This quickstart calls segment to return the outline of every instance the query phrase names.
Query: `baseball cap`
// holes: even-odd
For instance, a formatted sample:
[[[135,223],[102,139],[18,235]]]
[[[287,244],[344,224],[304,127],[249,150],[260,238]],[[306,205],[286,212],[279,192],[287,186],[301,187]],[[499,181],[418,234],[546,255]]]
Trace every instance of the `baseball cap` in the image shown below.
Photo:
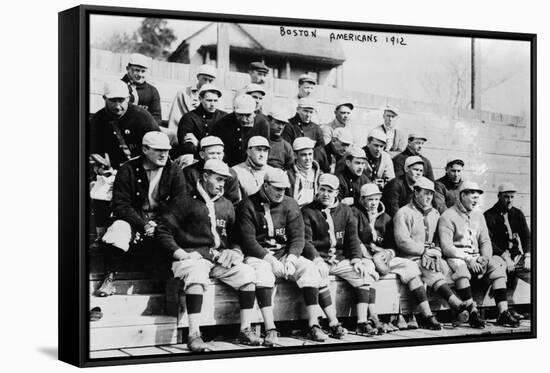
[[[372,183],[368,183],[363,185],[360,190],[360,195],[361,197],[365,197],[375,195],[382,194],[377,184]]]
[[[217,69],[213,66],[208,64],[204,64],[200,66],[197,73],[197,77],[199,75],[206,75],[216,78],[217,74]]]
[[[139,53],[134,53],[130,55],[128,65],[133,65],[140,66],[145,68],[149,68],[151,64],[151,58]]]
[[[222,92],[213,84],[204,84],[199,90],[199,94],[200,96],[202,92],[212,92],[216,93],[220,98],[222,96]]]
[[[129,97],[129,91],[128,87],[126,83],[120,80],[115,81],[107,82],[104,88],[104,97],[108,99],[117,98],[124,98]]]
[[[205,162],[203,169],[205,171],[210,171],[223,176],[230,177],[231,177],[231,174],[229,168],[227,164],[221,160],[217,159],[210,159]]]
[[[297,151],[305,149],[313,149],[315,146],[315,141],[307,137],[299,137],[294,140],[294,141],[292,145],[294,151]]]
[[[369,134],[368,133],[368,138],[372,138],[383,142],[386,143],[387,141],[387,135],[380,129],[376,128],[372,130],[371,130]]]
[[[498,186],[498,193],[509,192],[517,192],[517,189],[513,183],[509,182],[504,182]]]
[[[410,133],[408,136],[408,140],[415,139],[421,139],[425,141],[427,141],[427,138],[425,136],[418,133]]]
[[[446,167],[449,167],[455,164],[459,164],[464,167],[465,164],[463,160],[459,158],[453,157],[455,158],[451,158],[447,159],[446,163]]]
[[[257,147],[264,147],[271,148],[271,147],[267,139],[268,138],[266,138],[262,136],[254,136],[250,138],[248,142],[248,148]]]
[[[398,113],[395,107],[388,105],[384,108],[384,112],[388,111],[393,113],[396,116],[398,116]]]
[[[363,149],[353,146],[347,150],[347,157],[350,158],[362,158],[367,159],[367,157],[365,152]]]
[[[142,144],[147,146],[153,149],[162,150],[170,150],[171,148],[169,137],[165,133],[158,131],[150,131],[144,135],[142,140]]]
[[[282,169],[270,167],[267,170],[264,177],[264,182],[268,183],[274,187],[281,188],[290,188],[290,184],[288,176]]]
[[[291,116],[285,108],[279,105],[273,105],[268,114],[268,116],[270,116],[275,119],[282,122],[288,123],[288,121]]]
[[[484,193],[482,189],[480,188],[478,184],[472,181],[464,181],[461,186],[459,190],[460,194],[461,193],[465,191],[476,191],[482,194]]]
[[[326,186],[328,186],[335,190],[339,188],[339,179],[335,175],[327,173],[323,173],[319,178],[319,185]]]
[[[353,136],[350,132],[350,131],[343,127],[340,127],[333,130],[332,137],[338,139],[341,143],[346,144],[352,144],[353,142]]]
[[[414,188],[419,188],[429,190],[433,192],[435,192],[434,183],[426,177],[423,176],[416,180],[416,181],[414,185]]]
[[[317,106],[317,102],[309,98],[305,97],[304,98],[300,98],[298,102],[298,107],[303,108],[310,108],[316,110]]]
[[[266,93],[265,89],[261,86],[261,85],[253,83],[249,83],[245,88],[245,93],[250,94],[248,93],[258,92],[262,93],[265,97]]]
[[[206,136],[200,140],[200,149],[203,149],[210,146],[219,145],[224,146],[224,144],[222,140],[218,137],[214,136]]]
[[[354,105],[350,102],[345,101],[338,103],[335,108],[337,110],[342,106],[347,106],[350,110],[354,110]]]
[[[406,158],[404,166],[406,168],[418,163],[420,163],[424,164],[424,160],[419,156],[411,156],[407,158]]]
[[[303,84],[304,82],[308,82],[313,84],[317,84],[317,83],[313,76],[312,76],[308,74],[301,74],[298,80],[299,84]]]
[[[249,70],[255,70],[262,71],[266,73],[270,72],[269,71],[268,67],[262,62],[256,61],[258,62],[254,62],[250,63],[249,68]]]
[[[249,95],[245,94],[240,94],[242,95],[239,95],[235,98],[233,103],[234,107],[234,112],[238,114],[250,114],[254,112],[256,107],[256,102],[254,98]]]

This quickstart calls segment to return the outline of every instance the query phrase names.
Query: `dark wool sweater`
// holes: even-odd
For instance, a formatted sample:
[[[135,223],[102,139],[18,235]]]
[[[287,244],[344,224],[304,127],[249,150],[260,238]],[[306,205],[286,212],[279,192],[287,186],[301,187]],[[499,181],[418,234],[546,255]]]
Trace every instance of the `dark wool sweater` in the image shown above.
[[[181,118],[178,127],[177,136],[179,144],[174,155],[179,156],[183,154],[193,154],[198,155],[199,145],[195,146],[188,142],[184,142],[184,138],[187,133],[193,133],[199,142],[202,138],[209,135],[215,123],[228,113],[217,109],[212,113],[207,112],[203,107],[201,103],[197,108],[186,114]]]
[[[286,254],[293,254],[297,256],[301,255],[305,244],[304,235],[304,222],[297,203],[290,197],[285,196],[280,204],[270,204],[270,211],[273,222],[275,237],[268,237],[268,225],[265,217],[264,204],[269,204],[260,189],[260,191],[243,200],[237,207],[237,217],[236,222],[239,241],[241,247],[245,255],[260,258],[265,257],[271,249],[275,257],[279,258]],[[274,242],[284,246],[276,251],[268,241],[274,238]]]
[[[393,159],[393,163],[395,175],[396,179],[397,178],[405,174],[404,167],[405,161],[408,157],[417,155],[421,157],[424,162],[423,175],[424,176],[432,181],[435,181],[431,163],[429,159],[420,154],[413,154],[410,150],[408,146],[403,152],[396,155]]]
[[[463,182],[462,179],[458,184],[454,184],[446,175],[435,181],[435,191],[434,198],[435,204],[437,209],[440,214],[444,212],[448,208],[455,204],[459,196],[459,190]]]
[[[269,125],[265,122],[259,122],[250,127],[245,127],[240,124],[235,114],[236,113],[230,113],[222,118],[213,125],[209,135],[218,136],[224,143],[225,162],[231,167],[245,161],[247,157],[246,151],[250,137],[258,135],[269,139],[270,130]]]
[[[360,198],[360,190],[363,185],[372,182],[364,172],[360,177],[352,173],[347,166],[346,166],[341,173],[336,174],[340,182],[339,190],[339,198],[342,199],[350,197],[354,197],[354,203],[358,202]]]
[[[368,247],[371,242],[382,248],[394,248],[393,224],[392,219],[388,214],[384,212],[377,217],[375,221],[374,227],[378,237],[377,241],[375,243],[374,240],[373,232],[369,221],[368,214],[365,208],[361,204],[357,204],[352,208],[357,221],[358,228],[357,228],[360,241]]]
[[[323,213],[325,206],[315,200],[302,208],[305,230],[305,239],[306,241],[303,256],[311,260],[320,257],[324,259],[328,258],[328,252],[331,246],[328,223]],[[362,254],[357,229],[357,223],[351,208],[338,202],[337,206],[330,209],[330,214],[332,218],[334,226],[334,234],[336,239],[335,254],[337,260],[361,258]]]
[[[494,255],[501,255],[504,251],[508,249],[508,236],[504,220],[503,213],[504,211],[498,203],[484,213],[484,214],[492,244]],[[530,231],[523,213],[520,209],[513,207],[508,211],[508,218],[511,229],[513,233],[517,233],[520,239],[522,247],[524,253],[530,252],[531,248],[531,238]],[[515,242],[510,252],[513,257],[519,254],[519,250],[517,245]]]
[[[204,167],[204,160],[199,161],[184,168],[183,171],[186,187],[185,187],[187,195],[191,195],[196,192],[196,186]],[[226,180],[224,188],[224,197],[226,198],[234,204],[238,203],[241,199],[239,183],[237,176],[234,170],[230,168],[230,172],[232,176]]]
[[[214,254],[212,249],[214,245],[214,237],[211,231],[211,223],[206,203],[199,193],[195,193],[190,196],[183,196],[172,202],[167,212],[163,214],[156,229],[156,237],[160,248],[167,250],[171,255],[180,248],[188,252],[198,252],[204,258],[212,261]],[[235,218],[235,212],[232,203],[222,196],[214,202],[216,218],[216,230],[220,237],[220,247],[215,250],[221,251],[225,249],[239,248],[232,244],[233,233]]]
[[[95,154],[96,153],[101,155],[108,154],[113,168],[118,169],[121,165],[129,160],[121,148],[117,137],[114,132],[113,125],[118,124],[119,129],[122,136],[131,153],[131,158],[142,155],[142,139],[145,133],[151,131],[161,131],[151,114],[141,107],[132,104],[128,104],[128,108],[125,114],[120,118],[115,118],[105,107],[94,114],[89,123],[89,154]]]
[[[269,141],[271,148],[269,152],[268,165],[285,170],[289,170],[292,166],[294,162],[295,158],[294,152],[291,145],[285,140],[280,137],[276,138],[271,135]]]
[[[143,211],[143,207],[148,198],[149,182],[146,172],[143,167],[143,157],[138,157],[124,164],[119,170],[115,178],[113,189],[113,197],[111,203],[114,218],[123,220],[129,223],[135,231],[142,233],[147,222]],[[170,161],[168,161],[163,170],[159,183],[159,198],[160,202],[157,213],[158,217],[166,208],[168,203],[173,199],[183,195],[185,192],[185,187],[183,175],[180,168]]]
[[[330,165],[325,150],[323,137],[323,133],[319,125],[311,121],[306,124],[301,121],[299,114],[296,114],[295,116],[289,119],[289,123],[285,127],[282,133],[282,138],[292,145],[295,139],[299,137],[307,137],[315,141],[314,158],[319,164],[323,172],[330,172]]]
[[[398,210],[403,206],[410,202],[412,198],[414,192],[413,188],[409,186],[406,180],[406,174],[399,177],[391,180],[385,185],[383,190],[382,201],[385,205],[387,214],[393,217]]]
[[[131,86],[133,85],[136,89],[138,96],[138,101],[137,105],[143,108],[149,112],[160,126],[162,120],[161,109],[160,96],[157,88],[146,82],[139,84],[131,83],[131,81],[127,74],[121,79],[129,86],[130,98],[130,102],[135,104],[134,99],[132,95],[132,91]]]

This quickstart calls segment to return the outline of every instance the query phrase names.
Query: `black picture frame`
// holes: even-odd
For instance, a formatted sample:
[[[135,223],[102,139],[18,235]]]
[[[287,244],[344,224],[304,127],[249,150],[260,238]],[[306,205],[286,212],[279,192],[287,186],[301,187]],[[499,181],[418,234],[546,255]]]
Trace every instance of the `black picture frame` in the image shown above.
[[[536,280],[537,272],[536,210],[537,192],[536,154],[537,102],[537,35],[533,34],[391,25],[251,16],[148,9],[109,7],[83,5],[59,13],[59,232],[59,360],[81,367],[93,367],[98,366],[258,356],[379,348],[537,338],[537,312]],[[364,31],[375,33],[388,33],[498,39],[530,42],[530,91],[531,95],[530,116],[530,223],[532,243],[532,279],[530,299],[531,331],[510,334],[448,337],[436,337],[428,339],[409,339],[368,343],[348,343],[344,345],[333,344],[310,346],[288,347],[273,349],[254,349],[223,351],[213,351],[206,354],[180,354],[90,359],[89,354],[89,330],[88,313],[89,309],[88,258],[89,203],[87,178],[88,168],[86,124],[89,116],[90,68],[90,56],[89,15],[105,15],[166,18],[194,21],[207,21],[260,24],[265,25],[283,25],[296,28],[309,27]]]

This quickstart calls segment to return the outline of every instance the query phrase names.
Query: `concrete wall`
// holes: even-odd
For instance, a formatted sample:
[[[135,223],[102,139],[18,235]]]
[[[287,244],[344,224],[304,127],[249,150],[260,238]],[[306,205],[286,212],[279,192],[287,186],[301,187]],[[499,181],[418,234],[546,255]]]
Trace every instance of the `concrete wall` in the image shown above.
[[[319,103],[318,122],[322,123],[331,121],[335,104],[343,98],[350,98],[356,105],[350,127],[355,136],[357,145],[365,145],[367,134],[371,128],[382,122],[382,108],[388,104],[397,107],[400,113],[397,126],[407,133],[422,131],[428,138],[424,153],[432,162],[436,178],[443,176],[445,160],[449,157],[459,155],[466,161],[465,177],[478,182],[486,191],[483,197],[482,209],[486,209],[496,201],[496,191],[498,184],[504,181],[511,181],[518,187],[517,204],[529,217],[530,213],[530,125],[520,117],[488,112],[443,107],[432,104],[359,92],[353,92],[320,85],[316,95]],[[167,118],[173,98],[178,90],[188,85],[195,84],[197,66],[157,61],[153,61],[148,81],[160,90],[163,120]],[[128,55],[113,54],[107,51],[91,50],[91,76],[90,109],[92,113],[103,107],[102,91],[105,80],[120,79],[125,72]],[[235,91],[245,86],[250,81],[247,74],[219,71],[216,83],[223,90],[222,109],[232,111],[231,104]],[[270,100],[286,103],[291,112],[296,105],[292,99],[297,94],[297,82],[272,78],[267,84]]]

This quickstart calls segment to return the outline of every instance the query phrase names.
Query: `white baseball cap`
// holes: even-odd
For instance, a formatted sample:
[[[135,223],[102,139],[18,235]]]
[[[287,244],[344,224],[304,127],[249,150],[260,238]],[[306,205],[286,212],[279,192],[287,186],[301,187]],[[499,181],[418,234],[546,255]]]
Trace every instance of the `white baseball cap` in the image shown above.
[[[125,98],[129,97],[129,91],[128,87],[126,83],[120,80],[112,81],[106,83],[104,89],[104,97],[108,99],[117,98]]]
[[[132,53],[129,58],[129,62],[128,63],[129,65],[133,65],[140,66],[146,68],[150,68],[151,62],[152,59],[142,54],[136,53]]]
[[[230,177],[231,177],[230,169],[229,168],[227,164],[221,160],[217,159],[210,159],[205,162],[203,169],[205,171],[210,171],[223,176]]]
[[[149,147],[153,149],[162,150],[170,150],[171,148],[169,137],[165,133],[158,131],[150,131],[144,135],[142,140],[142,144]]]
[[[197,77],[199,75],[206,75],[216,78],[217,74],[217,71],[215,67],[211,65],[207,64],[204,64],[200,66],[197,73]]]
[[[233,104],[234,108],[234,112],[238,114],[250,114],[254,112],[256,107],[256,102],[253,97],[247,94],[242,94],[235,97]]]
[[[215,136],[206,136],[200,140],[200,149],[203,149],[210,146],[219,145],[224,146],[224,144],[222,140],[219,137]]]
[[[294,151],[299,151],[305,149],[313,149],[315,146],[315,141],[311,139],[308,137],[299,137],[294,140],[294,141],[292,145]]]
[[[212,92],[216,93],[220,98],[222,95],[222,93],[220,89],[216,86],[213,84],[204,84],[199,90],[199,94],[200,96],[202,92]]]
[[[352,144],[353,142],[353,136],[350,131],[343,127],[335,128],[332,134],[332,137],[338,139],[341,143],[346,144]]]
[[[271,148],[271,147],[267,139],[268,138],[266,138],[262,136],[254,136],[250,138],[248,142],[248,148],[257,147],[264,147]]]
[[[326,186],[328,186],[335,190],[339,188],[339,181],[338,177],[332,174],[327,173],[323,173],[319,178],[319,185]]]

